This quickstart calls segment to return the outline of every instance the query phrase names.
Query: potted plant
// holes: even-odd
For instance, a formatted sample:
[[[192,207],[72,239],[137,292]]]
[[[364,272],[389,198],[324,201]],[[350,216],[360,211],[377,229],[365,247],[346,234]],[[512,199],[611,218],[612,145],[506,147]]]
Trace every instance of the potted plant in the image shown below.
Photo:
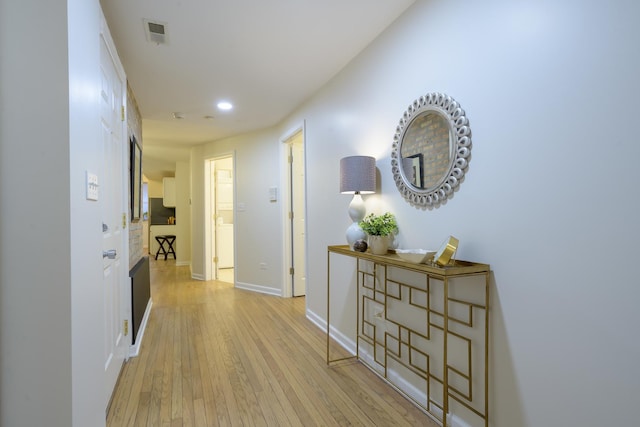
[[[398,231],[397,223],[394,215],[388,212],[381,215],[376,215],[372,213],[366,216],[359,224],[361,228],[369,237],[369,246],[373,254],[386,254],[389,246],[389,236]]]

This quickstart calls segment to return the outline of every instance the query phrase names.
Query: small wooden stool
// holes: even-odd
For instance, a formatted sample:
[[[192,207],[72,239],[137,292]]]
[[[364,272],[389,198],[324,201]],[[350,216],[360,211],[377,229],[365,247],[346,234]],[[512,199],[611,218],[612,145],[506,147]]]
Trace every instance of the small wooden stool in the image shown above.
[[[160,254],[164,255],[164,260],[167,260],[167,256],[170,254],[173,254],[175,260],[176,258],[176,254],[173,245],[176,239],[176,235],[159,235],[154,237],[159,244],[159,248],[155,255],[155,259],[157,260]],[[165,242],[168,246],[166,249],[164,246]]]

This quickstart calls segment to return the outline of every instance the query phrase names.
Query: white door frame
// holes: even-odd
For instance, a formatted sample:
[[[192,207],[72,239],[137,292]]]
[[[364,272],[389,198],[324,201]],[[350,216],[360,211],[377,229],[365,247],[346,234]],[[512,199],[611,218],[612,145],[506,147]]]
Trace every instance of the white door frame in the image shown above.
[[[281,163],[281,188],[286,189],[285,195],[286,203],[282,203],[282,228],[284,231],[283,277],[281,295],[284,297],[293,297],[293,278],[289,271],[293,256],[293,248],[289,214],[292,210],[291,201],[291,196],[292,190],[290,181],[289,152],[289,141],[298,134],[300,133],[302,137],[303,150],[305,154],[303,159],[305,171],[306,169],[306,144],[305,123],[304,121],[285,132],[280,139]],[[305,238],[304,249],[305,267],[305,277],[308,263],[307,255],[308,253],[308,243]],[[306,219],[307,205],[306,197],[305,195],[304,206],[304,213]],[[305,235],[308,235],[307,230],[305,221]],[[306,177],[304,184],[306,196]]]
[[[212,259],[216,254],[214,245],[212,245],[215,229],[212,223],[212,216],[216,213],[215,202],[211,197],[211,192],[212,188],[211,181],[211,173],[212,175],[211,165],[217,160],[226,159],[231,157],[232,163],[233,197],[236,201],[236,170],[235,151],[221,154],[214,157],[209,157],[204,160],[204,192],[205,196],[204,211],[204,236],[205,240],[204,245],[204,266],[205,280],[213,280],[217,279],[217,271],[212,266]],[[235,225],[237,222],[235,207],[233,213]],[[236,265],[235,247],[234,243],[234,266]],[[234,269],[234,279],[236,274],[235,267]],[[235,227],[234,229],[234,241],[235,239]]]

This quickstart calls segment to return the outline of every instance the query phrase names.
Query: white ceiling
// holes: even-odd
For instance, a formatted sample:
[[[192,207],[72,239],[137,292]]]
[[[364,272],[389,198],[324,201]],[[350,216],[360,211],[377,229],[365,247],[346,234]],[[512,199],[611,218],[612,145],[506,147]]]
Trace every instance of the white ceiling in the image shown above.
[[[144,173],[153,180],[173,172],[175,160],[188,159],[188,148],[195,145],[275,125],[308,98],[340,70],[416,0],[101,0],[102,7],[143,119]],[[161,45],[147,41],[144,19],[166,24],[167,44]],[[234,103],[234,109],[228,112],[217,111],[216,104],[220,99]],[[184,113],[184,119],[173,119],[173,112]]]

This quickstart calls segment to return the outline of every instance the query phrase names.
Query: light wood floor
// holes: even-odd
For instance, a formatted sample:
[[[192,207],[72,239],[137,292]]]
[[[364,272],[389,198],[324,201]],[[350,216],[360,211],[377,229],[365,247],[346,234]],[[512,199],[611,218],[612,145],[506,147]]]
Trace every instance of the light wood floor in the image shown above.
[[[235,289],[229,283],[195,281],[190,279],[187,267],[175,267],[175,261],[152,260],[151,269],[153,307],[139,356],[126,362],[115,390],[107,420],[107,426],[348,426],[436,426],[430,419],[361,364],[352,360],[328,367],[325,358],[326,342],[324,332],[305,318],[305,298],[286,299]]]

